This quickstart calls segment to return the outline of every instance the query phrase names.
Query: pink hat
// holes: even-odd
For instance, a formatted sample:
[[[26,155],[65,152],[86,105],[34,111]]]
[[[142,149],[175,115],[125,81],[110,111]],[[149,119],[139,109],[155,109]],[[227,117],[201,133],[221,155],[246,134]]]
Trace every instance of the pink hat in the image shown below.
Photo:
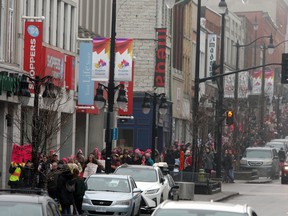
[[[62,162],[63,161],[66,163],[68,163],[68,159],[66,158],[62,158]]]
[[[147,153],[151,153],[153,151],[151,149],[147,149],[146,152]]]

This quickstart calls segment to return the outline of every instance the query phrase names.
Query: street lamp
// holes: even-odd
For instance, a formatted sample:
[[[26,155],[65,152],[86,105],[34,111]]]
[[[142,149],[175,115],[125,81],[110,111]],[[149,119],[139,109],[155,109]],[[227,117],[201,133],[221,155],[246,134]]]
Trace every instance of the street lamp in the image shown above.
[[[18,96],[30,97],[31,95],[28,89],[29,83],[27,79],[33,84],[34,88],[34,103],[32,121],[32,161],[34,165],[34,174],[38,173],[38,165],[39,163],[38,152],[41,141],[42,135],[39,130],[40,126],[39,125],[40,121],[39,116],[39,96],[41,91],[41,87],[44,83],[46,87],[43,93],[42,97],[45,97],[56,98],[56,96],[54,92],[54,85],[52,81],[53,77],[51,76],[46,76],[42,78],[41,79],[38,75],[34,78],[29,76],[30,75],[22,75],[22,79],[20,83],[20,90],[18,94]],[[33,175],[32,186],[32,187],[36,187],[37,177],[37,175]]]
[[[237,123],[238,117],[238,103],[239,105],[238,96],[238,73],[236,73],[235,76],[234,87],[235,85],[234,94],[234,112],[235,116],[234,120],[234,124],[233,139],[234,143],[236,143],[238,132],[238,121]],[[270,36],[264,36],[257,38],[253,41],[248,44],[242,45],[240,45],[238,39],[237,42],[235,45],[236,47],[236,71],[240,70],[239,69],[239,49],[243,47],[247,47],[253,44],[254,43],[256,47],[256,41],[258,41],[260,39],[266,38],[270,38],[270,44],[267,46],[270,47],[270,52],[273,51],[273,40],[272,35],[268,35]],[[240,151],[239,147],[240,147],[237,143],[237,167],[239,164],[240,159],[239,156]],[[257,23],[257,17],[255,22]],[[256,50],[253,52],[256,53]],[[254,28],[256,25],[255,23]],[[256,58],[255,56],[254,61]]]
[[[218,97],[217,118],[217,125],[218,123],[217,132],[217,157],[216,176],[217,178],[221,178],[221,168],[222,148],[222,123],[223,107],[224,91],[223,86],[224,82],[223,77],[222,75],[219,79],[218,92]],[[221,21],[222,26],[221,31],[221,42],[220,63],[220,75],[225,73],[224,72],[224,62],[225,52],[224,48],[225,38],[225,17],[227,9],[227,5],[225,1],[226,0],[222,0],[219,4],[220,13],[222,17],[222,23]]]
[[[152,159],[155,163],[156,138],[157,140],[158,134],[157,136],[158,125],[158,121],[156,121],[157,113],[157,107],[158,109],[158,110],[161,115],[165,115],[167,113],[168,107],[167,101],[165,93],[162,93],[158,94],[154,92],[154,93],[145,92],[145,97],[143,98],[142,109],[142,110],[144,114],[148,114],[150,112],[151,108],[151,101],[152,103],[153,108],[152,127],[152,138],[151,151],[152,149],[151,156]]]
[[[266,50],[268,50],[268,54],[272,54],[274,52],[274,48],[272,34],[271,35],[269,44],[266,48],[266,44],[264,42],[262,49],[262,68],[261,91],[261,97],[260,114],[260,130],[263,130],[264,117],[264,113],[265,97],[265,74],[266,66],[265,68],[266,54]]]

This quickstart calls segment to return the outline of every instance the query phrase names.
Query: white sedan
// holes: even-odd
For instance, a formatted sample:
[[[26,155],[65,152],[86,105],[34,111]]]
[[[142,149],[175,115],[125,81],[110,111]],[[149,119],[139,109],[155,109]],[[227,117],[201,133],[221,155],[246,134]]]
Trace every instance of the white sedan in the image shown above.
[[[141,205],[144,210],[148,211],[153,210],[162,202],[168,198],[169,194],[169,183],[165,179],[161,170],[159,167],[148,166],[138,165],[130,165],[124,164],[119,167],[115,170],[114,174],[125,175],[130,175],[134,179],[136,183],[138,188],[142,189],[142,201]]]

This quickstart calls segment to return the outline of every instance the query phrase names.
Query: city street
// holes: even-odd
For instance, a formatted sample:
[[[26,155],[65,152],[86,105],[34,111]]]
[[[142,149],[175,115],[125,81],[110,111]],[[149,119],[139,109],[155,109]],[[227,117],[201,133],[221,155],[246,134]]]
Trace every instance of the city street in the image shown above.
[[[246,181],[236,180],[234,184],[222,184],[222,192],[239,192],[239,196],[234,196],[222,201],[227,203],[242,204],[247,204],[253,208],[256,212],[258,216],[272,216],[270,215],[284,216],[288,214],[288,208],[287,204],[288,200],[288,185],[281,185],[280,180],[274,180],[269,183],[246,183]],[[145,216],[149,214],[142,214],[140,215]],[[204,200],[209,200],[208,198]]]

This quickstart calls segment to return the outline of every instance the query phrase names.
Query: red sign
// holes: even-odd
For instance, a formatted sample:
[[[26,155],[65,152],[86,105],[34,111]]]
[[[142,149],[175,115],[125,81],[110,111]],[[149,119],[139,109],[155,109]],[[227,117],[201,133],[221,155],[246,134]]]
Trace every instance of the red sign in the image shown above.
[[[12,161],[18,163],[22,163],[22,161],[26,163],[28,160],[32,160],[32,146],[30,144],[26,144],[22,146],[21,146],[17,144],[13,144],[12,155]]]
[[[132,116],[133,114],[133,98],[134,82],[134,61],[132,61],[132,81],[126,82],[121,82],[122,85],[123,83],[126,88],[126,94],[128,101],[127,105],[127,109],[125,110],[120,109],[118,110],[118,114],[124,116]]]
[[[42,64],[43,72],[41,75],[41,77],[48,76],[52,76],[54,81],[54,85],[59,86],[63,86],[64,82],[65,68],[65,54],[50,48],[44,47],[43,46],[42,56],[43,56],[42,60]]]
[[[66,55],[66,59],[65,74],[65,78],[66,84],[65,88],[67,89],[74,90],[75,86],[75,57],[73,56]]]
[[[158,34],[157,46],[158,45],[156,52],[156,60],[155,73],[154,86],[157,87],[164,87],[165,85],[165,74],[166,56],[166,31],[168,31],[164,28],[160,28],[156,29],[156,31]]]
[[[41,57],[43,29],[43,23],[38,21],[32,21],[34,22],[26,21],[25,23],[24,44],[24,62],[23,69],[28,72],[30,77],[35,78],[35,76],[41,75],[42,68],[41,67]],[[33,83],[28,86],[30,90],[34,91]]]

